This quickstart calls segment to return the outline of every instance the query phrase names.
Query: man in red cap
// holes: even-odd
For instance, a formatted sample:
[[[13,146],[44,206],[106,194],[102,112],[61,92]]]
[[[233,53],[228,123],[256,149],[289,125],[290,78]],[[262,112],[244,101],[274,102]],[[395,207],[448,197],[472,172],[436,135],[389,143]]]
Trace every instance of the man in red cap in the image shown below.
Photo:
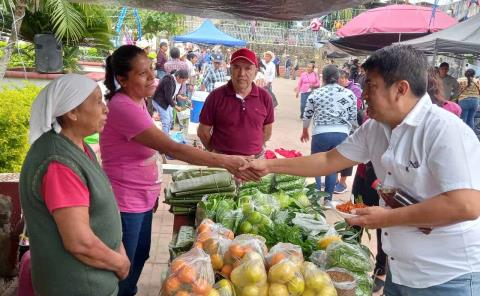
[[[265,142],[270,139],[274,120],[274,109],[271,96],[265,89],[256,86],[253,82],[256,76],[258,65],[256,54],[247,48],[242,48],[233,53],[231,57],[231,78],[227,84],[212,91],[206,100],[200,115],[200,123],[197,133],[203,144],[208,150],[226,154],[254,156],[258,158],[263,156],[265,149]]]

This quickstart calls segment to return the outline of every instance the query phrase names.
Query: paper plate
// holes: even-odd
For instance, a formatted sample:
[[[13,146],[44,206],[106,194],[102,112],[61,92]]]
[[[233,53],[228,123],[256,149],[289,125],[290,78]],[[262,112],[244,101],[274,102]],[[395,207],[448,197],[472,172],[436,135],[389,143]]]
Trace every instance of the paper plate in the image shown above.
[[[336,207],[336,206],[341,204],[345,202],[337,201],[329,201],[328,204],[329,205],[331,210],[333,211],[338,215],[343,218],[352,218],[357,216],[358,215],[343,212],[338,210]]]

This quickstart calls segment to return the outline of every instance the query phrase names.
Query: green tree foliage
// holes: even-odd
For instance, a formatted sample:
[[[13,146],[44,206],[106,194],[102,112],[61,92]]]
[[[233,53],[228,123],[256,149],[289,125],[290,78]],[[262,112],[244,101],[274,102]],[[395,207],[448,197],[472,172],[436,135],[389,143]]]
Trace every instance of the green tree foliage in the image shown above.
[[[184,28],[181,24],[184,19],[183,15],[169,13],[157,11],[147,10],[141,10],[139,13],[142,23],[142,29],[145,34],[150,34],[155,35],[162,32],[166,32],[168,36],[172,36],[177,35],[184,32]]]
[[[22,163],[29,148],[28,141],[30,110],[33,101],[40,91],[40,87],[27,83],[24,87],[6,86],[0,89],[0,102],[2,102],[2,108],[0,108],[0,148],[0,173],[7,172],[20,172]]]

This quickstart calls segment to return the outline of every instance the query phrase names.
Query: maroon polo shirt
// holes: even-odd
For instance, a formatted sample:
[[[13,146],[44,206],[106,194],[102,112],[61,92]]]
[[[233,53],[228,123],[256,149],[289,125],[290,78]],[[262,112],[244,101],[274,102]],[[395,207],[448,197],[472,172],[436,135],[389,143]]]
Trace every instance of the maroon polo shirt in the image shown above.
[[[256,155],[262,151],[264,142],[264,135],[263,131],[264,125],[270,124],[274,122],[274,109],[271,96],[265,89],[258,87],[252,82],[252,89],[249,95],[242,100],[235,93],[231,80],[227,84],[212,91],[207,98],[200,115],[200,123],[209,126],[213,127],[211,142],[211,146],[215,151],[226,154],[235,155]]]

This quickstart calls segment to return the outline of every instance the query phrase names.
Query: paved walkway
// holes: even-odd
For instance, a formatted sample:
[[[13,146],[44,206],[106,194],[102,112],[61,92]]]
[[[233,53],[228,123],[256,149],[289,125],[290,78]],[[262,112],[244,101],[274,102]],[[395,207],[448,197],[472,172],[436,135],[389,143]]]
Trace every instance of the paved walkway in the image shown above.
[[[301,143],[300,138],[302,130],[302,123],[299,117],[300,113],[299,106],[299,99],[295,98],[294,89],[296,81],[278,78],[274,81],[273,88],[274,92],[277,96],[280,105],[276,109],[275,120],[272,137],[267,146],[270,149],[280,148],[293,149],[300,151],[305,155],[310,154],[310,143]],[[168,212],[168,205],[162,204],[154,217],[152,235],[152,246],[150,259],[148,260],[139,282],[139,296],[155,296],[159,295],[161,284],[162,273],[166,271],[169,256],[168,251],[168,243],[170,242],[172,235],[173,215]],[[376,249],[376,240],[374,231],[370,231],[372,235],[371,242],[364,236],[364,243],[368,245],[372,251]],[[334,196],[335,199],[347,200],[352,192],[348,191],[347,193]],[[327,220],[332,223],[339,218],[333,214],[327,211]],[[348,179],[349,189],[350,190],[353,177]],[[164,181],[166,184],[169,180],[169,176],[165,176]]]

